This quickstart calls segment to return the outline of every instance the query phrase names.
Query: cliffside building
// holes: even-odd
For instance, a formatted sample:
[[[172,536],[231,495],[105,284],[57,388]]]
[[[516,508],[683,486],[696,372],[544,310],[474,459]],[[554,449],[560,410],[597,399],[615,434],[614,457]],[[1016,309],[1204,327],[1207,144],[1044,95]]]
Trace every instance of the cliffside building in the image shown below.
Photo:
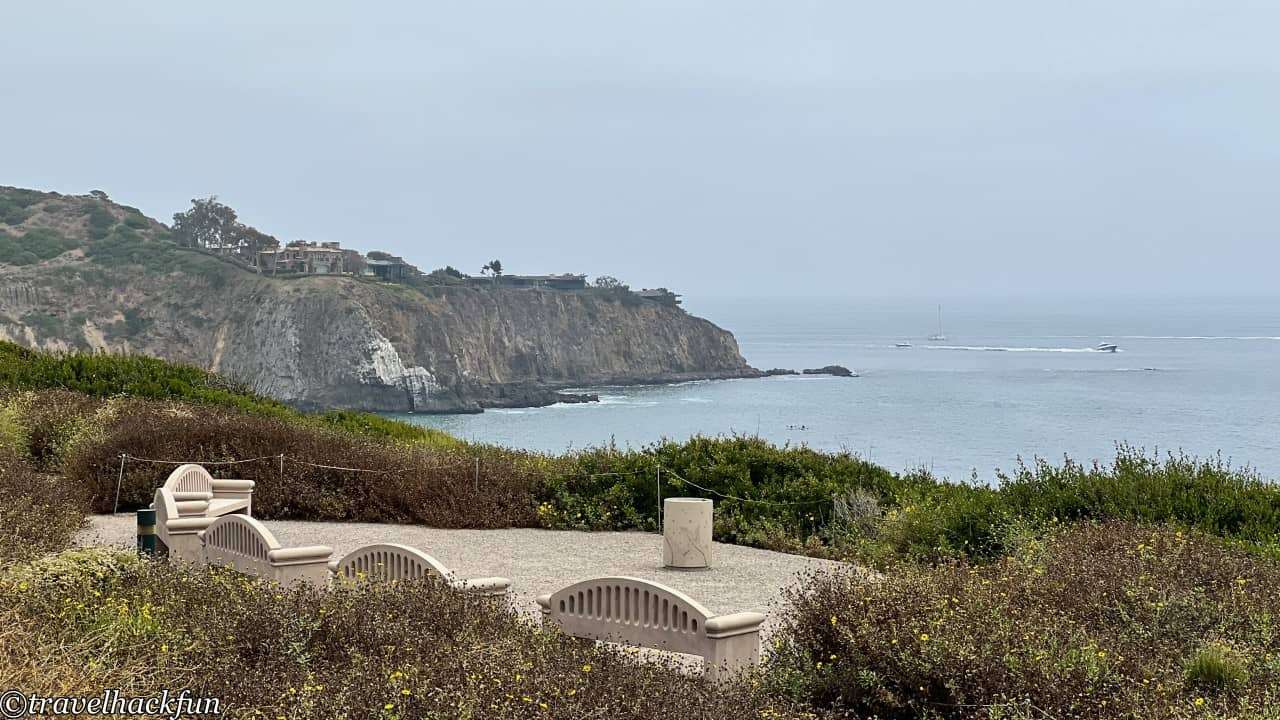
[[[494,277],[465,276],[464,281],[472,285],[498,285],[506,287],[531,288],[541,288],[563,290],[582,290],[587,288],[586,276],[581,274],[552,274],[548,275],[502,275]]]
[[[260,251],[258,261],[259,267],[264,274],[296,273],[301,274],[341,274],[345,272],[345,252],[338,242],[313,243],[300,240],[288,243],[283,249]]]
[[[666,288],[659,288],[655,289],[642,289],[635,294],[644,299],[663,304],[674,305],[681,305],[680,295],[673,292]]]
[[[384,281],[393,282],[400,282],[416,274],[418,270],[399,256],[387,256],[389,257],[376,259],[370,258],[366,260],[366,274],[374,276]]]

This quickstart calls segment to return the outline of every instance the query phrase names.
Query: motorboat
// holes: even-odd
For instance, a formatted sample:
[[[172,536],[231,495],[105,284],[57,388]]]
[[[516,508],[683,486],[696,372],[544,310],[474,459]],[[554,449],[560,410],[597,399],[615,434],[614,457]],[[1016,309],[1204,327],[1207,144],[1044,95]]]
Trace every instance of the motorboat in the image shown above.
[[[912,344],[908,342],[898,342],[893,345],[897,348],[904,349],[911,348]]]
[[[1097,345],[1094,349],[1099,352],[1109,352],[1113,353],[1118,350],[1118,346],[1112,343],[1102,342]]]

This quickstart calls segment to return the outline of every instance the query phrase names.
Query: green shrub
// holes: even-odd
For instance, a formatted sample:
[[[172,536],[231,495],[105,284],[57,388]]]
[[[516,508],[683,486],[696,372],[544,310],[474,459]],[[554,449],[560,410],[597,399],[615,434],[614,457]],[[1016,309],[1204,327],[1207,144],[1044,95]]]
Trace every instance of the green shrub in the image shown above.
[[[50,228],[39,227],[28,230],[24,235],[16,236],[8,233],[0,232],[0,263],[22,266],[53,258],[76,247],[76,243]]]
[[[123,222],[129,228],[140,230],[148,228],[151,223],[139,212],[133,211],[127,213]]]
[[[88,213],[88,233],[90,238],[94,240],[100,240],[108,236],[112,229],[117,223],[116,219],[112,213],[100,203],[95,202],[90,205]]]
[[[1249,676],[1246,663],[1217,643],[1199,650],[1186,665],[1186,679],[1189,686],[1213,692],[1238,689],[1248,684]]]
[[[790,589],[768,676],[776,689],[835,717],[955,718],[1046,717],[1085,719],[1214,717],[1255,718],[1280,701],[1280,667],[1274,619],[1280,611],[1280,564],[1232,547],[1210,536],[1122,523],[1079,523],[989,565],[947,563],[932,567],[904,565],[873,579],[855,570],[817,576]],[[1201,649],[1228,643],[1236,652],[1222,655]],[[1218,690],[1206,697],[1205,681]]]
[[[797,546],[823,533],[833,520],[832,498],[853,488],[868,491],[878,498],[891,498],[900,481],[890,472],[846,453],[828,454],[801,447],[780,448],[761,439],[749,437],[715,438],[695,437],[684,442],[664,441],[637,451],[623,451],[613,447],[598,448],[569,456],[553,477],[547,478],[539,488],[540,514],[549,526],[585,529],[653,529],[657,528],[658,468],[662,469],[662,494],[716,498],[716,536],[724,541],[771,546],[785,536],[785,545]]]
[[[244,412],[405,442],[447,446],[457,443],[444,432],[390,420],[369,414],[347,411],[308,416],[270,398],[253,393],[244,386],[198,368],[140,356],[85,353],[56,354],[27,349],[13,343],[0,341],[0,388],[23,390],[62,389],[99,397],[126,395],[142,398],[176,400],[235,409]],[[25,322],[56,332],[58,318],[42,317],[23,318]],[[140,316],[135,322],[146,322]]]

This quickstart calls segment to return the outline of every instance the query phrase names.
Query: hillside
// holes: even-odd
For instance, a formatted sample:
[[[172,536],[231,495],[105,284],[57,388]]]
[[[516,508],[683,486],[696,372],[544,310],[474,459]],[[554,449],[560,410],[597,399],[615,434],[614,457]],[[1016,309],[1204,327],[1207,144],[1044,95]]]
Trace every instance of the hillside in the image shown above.
[[[538,405],[556,400],[556,389],[573,386],[752,376],[759,374],[745,363],[731,334],[672,305],[649,302],[620,290],[565,291],[527,288],[448,286],[418,288],[340,276],[279,279],[263,276],[196,249],[177,247],[166,226],[102,195],[72,196],[0,187],[0,339],[49,350],[97,350],[143,354],[194,365],[223,374],[263,394],[302,407],[339,407],[390,411],[467,412],[495,406]]]

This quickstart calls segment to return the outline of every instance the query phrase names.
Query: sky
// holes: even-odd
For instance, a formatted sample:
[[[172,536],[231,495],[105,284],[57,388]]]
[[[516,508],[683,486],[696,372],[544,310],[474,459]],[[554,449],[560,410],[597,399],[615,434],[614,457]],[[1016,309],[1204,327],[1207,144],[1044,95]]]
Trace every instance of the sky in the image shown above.
[[[427,269],[452,265],[472,274],[496,257],[509,273],[580,272],[702,296],[956,297],[966,295],[1276,293],[1280,251],[1280,42],[1280,3],[1176,0],[758,1],[579,0],[343,3],[317,2],[42,2],[0,4],[0,183],[80,194],[95,188],[166,222],[193,198],[216,195],[248,223],[285,241],[303,239],[392,251]]]

